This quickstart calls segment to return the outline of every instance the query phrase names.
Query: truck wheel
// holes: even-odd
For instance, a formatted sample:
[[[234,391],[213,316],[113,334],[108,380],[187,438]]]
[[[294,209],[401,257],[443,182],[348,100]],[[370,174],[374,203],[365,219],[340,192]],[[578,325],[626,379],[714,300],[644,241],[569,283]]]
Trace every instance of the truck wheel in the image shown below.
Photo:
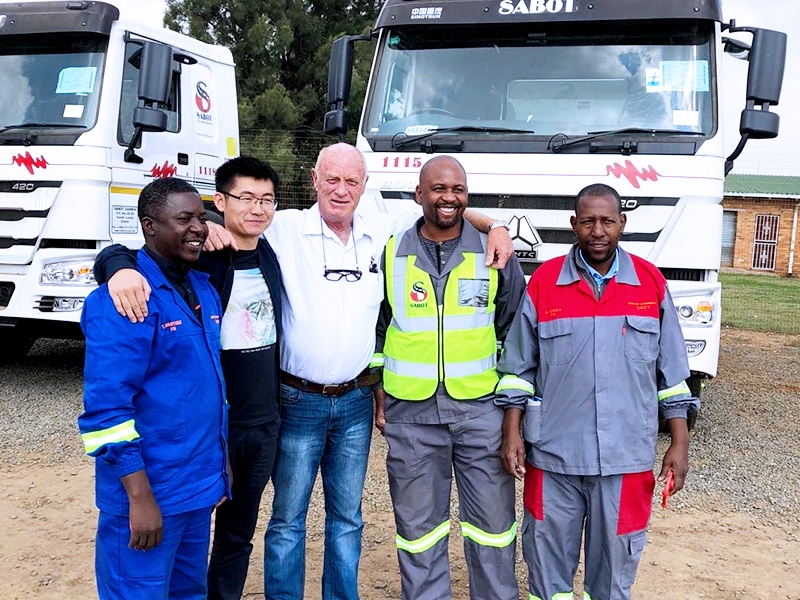
[[[14,332],[7,334],[3,334],[0,330],[0,365],[16,362],[24,358],[29,351],[36,340],[34,337]]]

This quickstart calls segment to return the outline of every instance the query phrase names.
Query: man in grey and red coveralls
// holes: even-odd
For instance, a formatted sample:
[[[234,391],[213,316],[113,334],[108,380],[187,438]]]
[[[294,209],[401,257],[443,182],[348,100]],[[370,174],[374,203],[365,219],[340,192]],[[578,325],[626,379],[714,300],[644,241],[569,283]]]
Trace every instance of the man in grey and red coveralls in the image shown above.
[[[529,569],[530,600],[572,599],[573,579],[578,566],[582,535],[585,531],[585,600],[628,600],[644,545],[655,483],[654,472],[659,413],[666,419],[673,440],[663,459],[659,482],[673,470],[675,484],[672,494],[681,489],[688,469],[687,411],[698,406],[684,380],[690,375],[683,337],[665,279],[655,266],[617,247],[625,222],[616,190],[597,183],[579,192],[571,223],[579,241],[567,255],[547,261],[533,274],[528,287],[529,302],[524,300],[508,334],[498,370],[505,375],[498,384],[496,402],[505,407],[504,442],[500,453],[507,470],[524,480],[523,552]],[[521,419],[525,446],[520,436]]]

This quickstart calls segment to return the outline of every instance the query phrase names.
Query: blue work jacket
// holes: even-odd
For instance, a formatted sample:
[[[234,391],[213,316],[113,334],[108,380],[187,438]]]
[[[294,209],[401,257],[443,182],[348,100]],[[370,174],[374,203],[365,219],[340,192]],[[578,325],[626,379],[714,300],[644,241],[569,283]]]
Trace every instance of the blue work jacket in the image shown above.
[[[84,412],[78,420],[86,451],[96,458],[96,502],[99,510],[117,515],[128,515],[128,499],[120,478],[142,469],[146,472],[162,514],[171,515],[211,506],[230,493],[226,463],[227,407],[220,358],[220,299],[204,274],[191,270],[188,275],[200,305],[202,324],[155,263],[143,250],[137,256],[137,267],[152,287],[148,316],[143,323],[134,324],[117,313],[105,284],[87,296],[81,322],[86,341]]]

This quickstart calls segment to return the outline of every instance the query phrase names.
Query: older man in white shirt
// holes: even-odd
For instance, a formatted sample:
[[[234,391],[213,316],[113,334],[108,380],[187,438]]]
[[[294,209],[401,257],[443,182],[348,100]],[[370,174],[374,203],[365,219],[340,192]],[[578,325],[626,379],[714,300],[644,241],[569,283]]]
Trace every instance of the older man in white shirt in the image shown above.
[[[315,476],[321,470],[326,503],[325,554],[321,599],[357,599],[357,574],[362,534],[361,497],[367,465],[372,425],[372,387],[380,378],[367,369],[374,350],[375,325],[383,293],[383,274],[375,267],[394,228],[390,215],[370,215],[368,220],[354,213],[367,179],[363,156],[351,146],[339,144],[323,149],[311,174],[318,202],[305,211],[283,211],[266,235],[277,253],[283,271],[284,337],[281,352],[281,426],[273,482],[275,490],[272,514],[265,538],[265,598],[270,599],[303,598],[305,556],[305,520]]]
[[[363,527],[361,501],[371,438],[373,412],[372,387],[380,378],[368,368],[375,346],[375,328],[384,288],[379,259],[390,236],[408,229],[418,215],[408,222],[388,214],[361,215],[355,211],[368,179],[363,155],[355,147],[341,143],[323,149],[311,174],[318,202],[306,210],[279,210],[265,233],[281,264],[283,292],[283,334],[281,346],[281,426],[273,476],[274,494],[272,513],[265,538],[264,576],[266,600],[298,599],[304,596],[306,513],[317,472],[321,470],[326,508],[325,543],[321,599],[326,600],[353,600],[358,598],[357,577]],[[489,254],[502,267],[513,251],[506,229],[498,228],[490,238]],[[122,305],[141,311],[142,290],[128,289]],[[222,229],[211,228],[209,243],[219,248],[232,242]],[[488,231],[493,220],[477,213],[467,216],[480,230]]]

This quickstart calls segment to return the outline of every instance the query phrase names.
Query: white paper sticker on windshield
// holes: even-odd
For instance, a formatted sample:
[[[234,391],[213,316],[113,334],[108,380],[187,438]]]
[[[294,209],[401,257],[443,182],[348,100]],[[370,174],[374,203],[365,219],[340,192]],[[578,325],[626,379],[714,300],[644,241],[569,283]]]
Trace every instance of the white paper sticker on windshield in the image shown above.
[[[416,125],[407,127],[404,131],[405,134],[410,136],[417,135],[422,135],[438,130],[438,126],[434,125]]]
[[[657,92],[707,92],[709,87],[708,60],[662,60],[659,64],[658,69],[647,69],[645,75],[647,79],[645,86],[648,93]]]
[[[699,111],[687,110],[673,110],[672,113],[673,126],[678,126],[699,127]]]
[[[80,119],[83,115],[84,109],[84,105],[68,104],[64,106],[63,115],[64,118],[71,118]]]
[[[55,94],[88,94],[93,92],[96,78],[97,67],[68,67],[61,70],[59,73],[57,85]]]
[[[646,89],[647,93],[658,92],[708,92],[710,88],[709,71],[708,61],[702,60],[698,61],[660,61],[658,69],[650,68],[646,69]]]

